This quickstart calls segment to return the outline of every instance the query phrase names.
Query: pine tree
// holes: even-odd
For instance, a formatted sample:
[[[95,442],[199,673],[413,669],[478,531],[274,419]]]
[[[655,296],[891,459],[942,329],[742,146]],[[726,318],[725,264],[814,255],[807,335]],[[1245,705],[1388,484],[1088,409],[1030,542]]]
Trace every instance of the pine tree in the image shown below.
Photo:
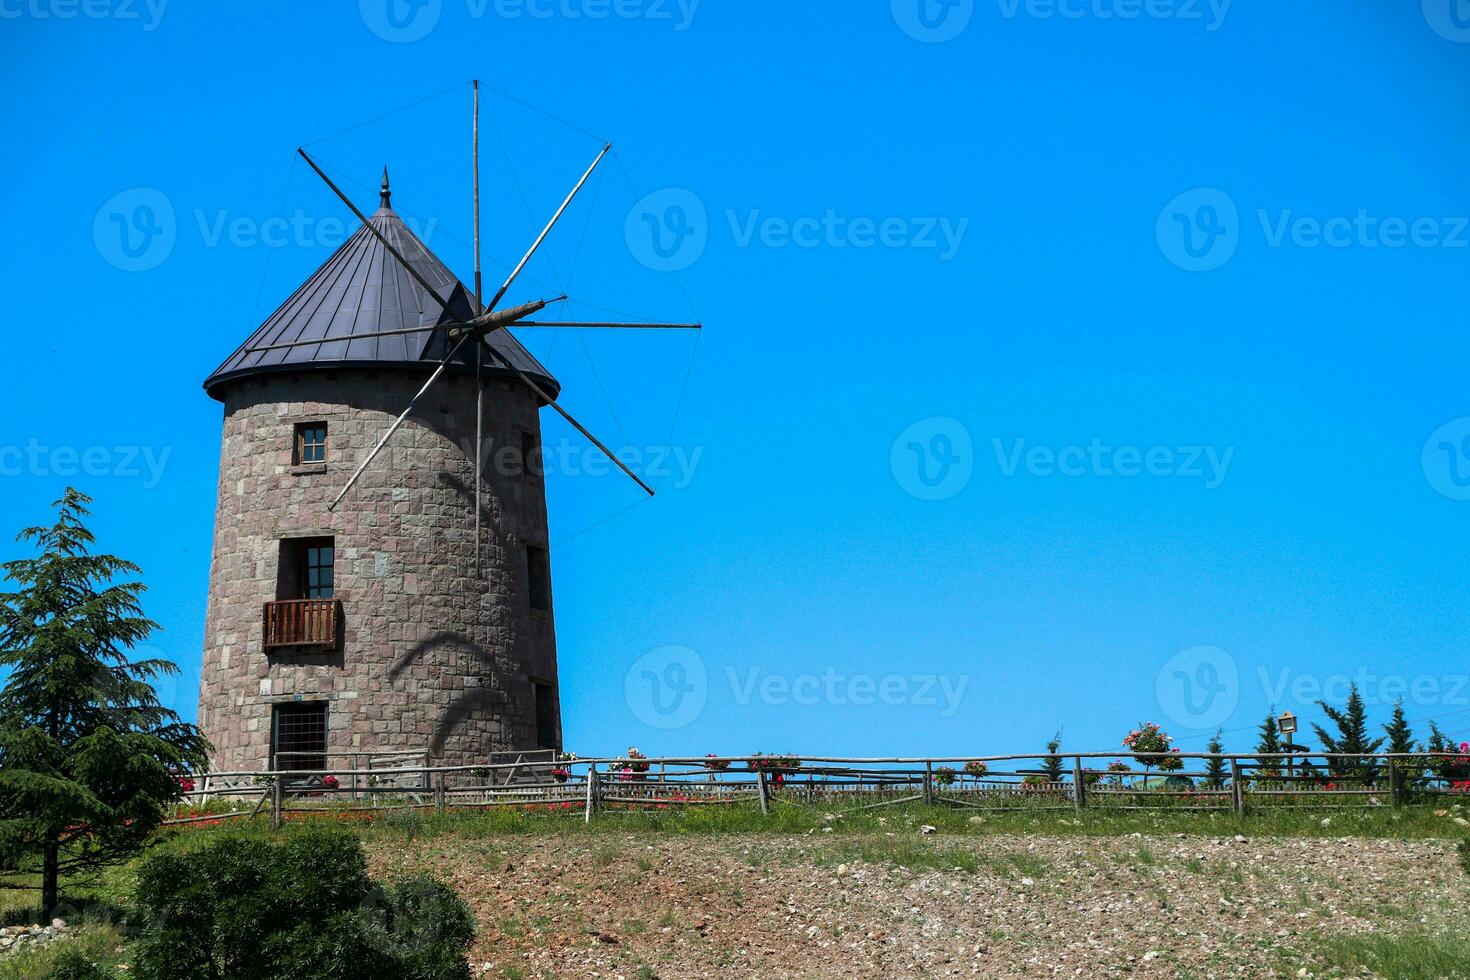
[[[1437,723],[1431,721],[1430,726],[1431,731],[1429,740],[1424,747],[1424,751],[1428,753],[1447,753],[1454,752],[1456,748],[1450,739],[1438,728]]]
[[[1314,724],[1314,729],[1326,752],[1348,756],[1369,756],[1378,751],[1383,743],[1383,738],[1369,740],[1364,702],[1355,684],[1350,687],[1350,692],[1345,709],[1338,709],[1319,699],[1317,703],[1337,729],[1337,735],[1331,735],[1320,725]],[[1334,758],[1327,761],[1328,769],[1334,777],[1361,779],[1366,787],[1376,780],[1378,767],[1368,758]]]
[[[1209,789],[1218,790],[1224,789],[1227,783],[1228,766],[1225,759],[1213,758],[1206,763],[1206,785]],[[1218,730],[1207,746],[1206,751],[1211,754],[1223,754],[1222,730]]]
[[[1060,783],[1064,777],[1064,765],[1062,757],[1057,754],[1061,744],[1061,733],[1059,730],[1046,745],[1048,754],[1044,759],[1043,766],[1046,776],[1046,780],[1050,783]]]
[[[207,746],[197,730],[159,703],[153,681],[178,672],[174,664],[157,660],[130,661],[128,651],[157,627],[141,613],[142,582],[113,582],[140,572],[134,564],[112,556],[89,554],[94,537],[82,523],[91,499],[70,487],[55,505],[60,510],[54,526],[26,528],[17,540],[32,542],[40,554],[0,565],[18,590],[0,594],[0,668],[10,671],[0,692],[0,873],[25,876],[40,873],[42,915],[50,916],[58,904],[60,878],[127,859],[142,849],[181,790],[174,773],[204,765]]]
[[[1405,715],[1403,699],[1399,699],[1394,709],[1390,723],[1383,727],[1388,739],[1388,752],[1392,754],[1410,754],[1416,751],[1413,733]]]
[[[1283,760],[1270,757],[1283,751],[1283,744],[1280,738],[1278,725],[1274,705],[1260,728],[1260,739],[1256,748],[1261,775],[1279,776]]]
[[[1414,772],[1422,786],[1425,782],[1424,776],[1436,776],[1443,771],[1448,760],[1442,757],[1449,754],[1457,754],[1457,747],[1449,737],[1438,727],[1437,723],[1430,721],[1430,737],[1421,750],[1427,755],[1419,761],[1423,764],[1415,767]]]

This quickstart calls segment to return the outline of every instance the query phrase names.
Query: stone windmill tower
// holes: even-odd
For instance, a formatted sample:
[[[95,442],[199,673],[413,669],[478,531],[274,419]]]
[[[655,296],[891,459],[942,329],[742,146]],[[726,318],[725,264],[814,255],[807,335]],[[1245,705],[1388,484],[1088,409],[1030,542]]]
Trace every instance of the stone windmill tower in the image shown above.
[[[490,752],[562,746],[545,487],[540,465],[540,409],[552,406],[605,452],[605,447],[558,405],[556,379],[505,328],[509,326],[586,326],[527,320],[545,301],[495,313],[495,307],[596,167],[594,163],[494,299],[484,305],[462,284],[393,211],[386,169],[377,213],[364,217],[303,151],[305,158],[364,224],[206,380],[205,390],[224,405],[221,464],[200,698],[200,725],[214,746],[215,771],[261,769],[286,752],[283,768],[329,768],[328,759],[352,753],[425,750],[448,765],[484,761]]]

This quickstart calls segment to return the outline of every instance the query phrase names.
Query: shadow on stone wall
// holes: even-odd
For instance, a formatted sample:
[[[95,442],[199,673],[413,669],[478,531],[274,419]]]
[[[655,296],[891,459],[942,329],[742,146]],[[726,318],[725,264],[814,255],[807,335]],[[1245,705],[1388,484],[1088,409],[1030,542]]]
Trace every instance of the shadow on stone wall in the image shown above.
[[[441,755],[449,737],[465,720],[480,714],[497,714],[493,710],[496,705],[507,700],[505,693],[483,684],[463,687],[443,710],[436,723],[430,742],[430,750],[435,757]],[[496,663],[492,653],[465,634],[451,631],[443,631],[416,643],[398,657],[388,673],[389,681],[396,685],[402,674],[432,651],[445,647],[468,653],[472,660],[483,669],[474,672],[474,676],[481,681],[494,676]],[[462,680],[467,680],[470,675],[468,671],[459,671]]]

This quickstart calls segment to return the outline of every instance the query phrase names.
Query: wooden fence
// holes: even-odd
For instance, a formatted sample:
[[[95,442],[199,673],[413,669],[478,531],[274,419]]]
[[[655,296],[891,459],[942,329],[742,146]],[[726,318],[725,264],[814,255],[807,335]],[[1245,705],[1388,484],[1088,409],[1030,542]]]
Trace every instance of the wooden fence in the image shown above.
[[[326,768],[204,773],[187,776],[186,813],[166,822],[172,825],[268,815],[277,827],[293,812],[371,813],[395,810],[505,807],[580,812],[586,821],[605,811],[748,805],[767,813],[777,804],[818,803],[873,808],[912,802],[996,812],[1103,809],[1181,809],[1244,812],[1263,806],[1393,806],[1434,802],[1470,791],[1470,772],[1459,772],[1462,757],[1432,754],[1351,756],[1170,754],[1171,772],[1159,769],[1160,756],[1099,753],[917,758],[752,757],[572,760],[557,762],[550,753],[503,754],[476,766],[434,766],[425,752],[332,754]],[[333,759],[351,760],[351,766],[332,767]]]

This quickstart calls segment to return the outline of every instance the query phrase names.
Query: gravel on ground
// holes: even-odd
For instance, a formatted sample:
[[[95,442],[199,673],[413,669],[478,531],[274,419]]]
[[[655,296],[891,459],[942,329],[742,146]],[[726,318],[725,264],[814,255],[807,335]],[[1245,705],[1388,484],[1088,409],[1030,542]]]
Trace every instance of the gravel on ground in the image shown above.
[[[430,872],[450,882],[472,906],[481,928],[470,962],[476,976],[601,978],[990,976],[997,977],[1224,977],[1272,975],[1310,961],[1312,945],[1321,936],[1389,929],[1466,930],[1465,879],[1452,843],[1432,840],[1210,838],[1179,835],[1104,838],[951,835],[902,829],[892,833],[699,836],[612,834],[599,837],[430,837],[369,844],[374,873]]]

